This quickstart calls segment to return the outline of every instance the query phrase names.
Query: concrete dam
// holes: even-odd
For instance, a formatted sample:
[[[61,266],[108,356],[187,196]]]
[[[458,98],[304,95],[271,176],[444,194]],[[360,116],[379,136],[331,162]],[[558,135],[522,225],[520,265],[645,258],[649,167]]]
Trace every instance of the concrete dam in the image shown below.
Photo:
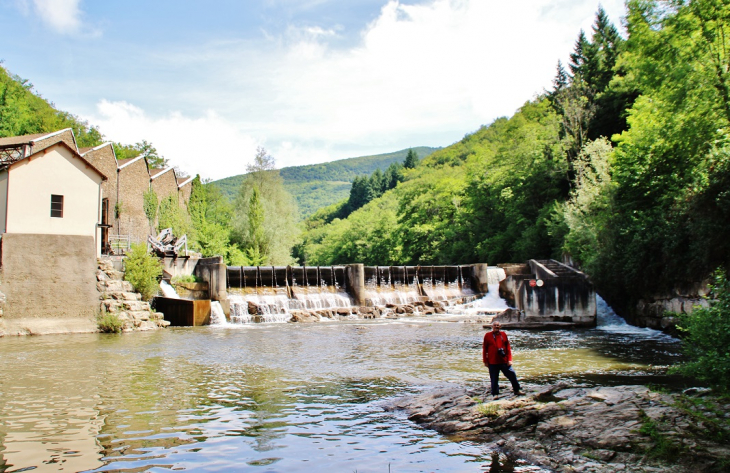
[[[524,264],[511,264],[492,266],[481,264],[437,266],[367,266],[360,264],[321,266],[226,266],[221,258],[204,258],[196,261],[189,271],[202,281],[188,291],[180,286],[184,295],[157,298],[158,310],[167,313],[187,313],[195,306],[188,299],[209,299],[210,309],[194,309],[201,314],[181,318],[180,325],[201,325],[222,320],[234,323],[310,321],[329,319],[393,317],[398,316],[443,314],[447,308],[471,303],[489,294],[494,297],[498,294],[513,308],[500,315],[503,324],[528,328],[569,325],[595,326],[595,292],[584,274],[554,260],[531,260]]]

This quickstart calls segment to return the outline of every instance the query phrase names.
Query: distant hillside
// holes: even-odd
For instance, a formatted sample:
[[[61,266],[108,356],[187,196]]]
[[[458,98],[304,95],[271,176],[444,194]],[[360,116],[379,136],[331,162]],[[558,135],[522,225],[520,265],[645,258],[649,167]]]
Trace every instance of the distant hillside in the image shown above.
[[[286,188],[296,200],[302,216],[307,217],[320,208],[325,207],[340,201],[348,197],[353,179],[357,176],[368,176],[378,169],[383,171],[391,164],[395,162],[403,162],[408,152],[408,148],[397,152],[370,156],[358,157],[311,165],[285,167],[280,170]],[[214,182],[228,199],[233,199],[241,185],[244,175],[238,175],[222,179]],[[422,159],[441,148],[421,147],[413,147],[414,152]]]
[[[0,64],[0,137],[18,136],[22,135],[53,132],[67,128],[72,128],[79,147],[86,147],[97,146],[103,142],[103,137],[97,129],[86,122],[67,112],[56,109],[54,105],[38,95],[33,89],[33,85],[26,80],[10,73]]]

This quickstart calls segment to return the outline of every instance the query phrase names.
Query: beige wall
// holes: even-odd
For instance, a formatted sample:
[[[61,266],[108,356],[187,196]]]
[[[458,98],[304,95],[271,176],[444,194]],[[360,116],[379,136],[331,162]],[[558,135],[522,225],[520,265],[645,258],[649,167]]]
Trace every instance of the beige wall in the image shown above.
[[[29,158],[14,164],[9,168],[7,199],[7,233],[71,235],[84,235],[97,239],[97,228],[100,212],[101,176],[69,150],[61,145],[54,145]],[[51,194],[64,195],[63,218],[50,217]]]
[[[22,234],[5,233],[2,239],[2,271],[0,289],[7,297],[4,315],[0,320],[6,334],[80,332],[96,331],[95,315],[99,307],[99,294],[96,287],[96,272],[95,241],[91,236]]]

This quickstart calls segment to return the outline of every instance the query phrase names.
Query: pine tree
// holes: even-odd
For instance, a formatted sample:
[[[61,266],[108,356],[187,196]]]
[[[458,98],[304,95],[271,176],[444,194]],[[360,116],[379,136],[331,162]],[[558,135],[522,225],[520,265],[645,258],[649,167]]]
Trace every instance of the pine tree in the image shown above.
[[[380,196],[387,190],[385,186],[385,181],[383,173],[380,169],[376,169],[372,174],[369,179],[369,186],[371,190],[371,197],[372,197],[369,201],[374,199]]]
[[[403,166],[399,163],[392,163],[385,172],[384,177],[385,185],[387,190],[395,188],[399,182],[402,182],[403,176],[401,171]]]
[[[556,71],[556,75],[553,81],[553,86],[552,90],[546,93],[547,98],[553,106],[559,112],[558,107],[557,109],[556,99],[562,90],[569,86],[570,82],[570,77],[564,68],[561,61],[558,60]]]
[[[586,61],[585,54],[585,50],[589,44],[584,31],[581,29],[577,40],[574,47],[574,52],[570,54],[570,60],[569,67],[573,76],[581,75],[583,67]]]
[[[412,169],[416,167],[419,161],[419,159],[416,153],[411,149],[409,149],[408,153],[405,160],[402,166],[406,169]]]

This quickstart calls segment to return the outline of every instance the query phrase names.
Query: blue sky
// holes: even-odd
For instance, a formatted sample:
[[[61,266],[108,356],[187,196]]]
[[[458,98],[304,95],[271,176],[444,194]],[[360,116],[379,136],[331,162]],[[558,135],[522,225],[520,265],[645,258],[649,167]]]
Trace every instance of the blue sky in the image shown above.
[[[0,58],[10,71],[33,82],[37,91],[61,108],[97,124],[108,139],[128,143],[150,140],[171,163],[189,172],[216,179],[242,173],[259,145],[267,148],[281,167],[387,152],[415,146],[447,146],[499,116],[512,115],[519,106],[550,85],[558,58],[565,63],[580,29],[590,30],[599,1],[557,0],[409,0],[263,0],[259,1],[209,0],[1,0]],[[617,26],[626,11],[621,0],[604,0],[602,4]]]

